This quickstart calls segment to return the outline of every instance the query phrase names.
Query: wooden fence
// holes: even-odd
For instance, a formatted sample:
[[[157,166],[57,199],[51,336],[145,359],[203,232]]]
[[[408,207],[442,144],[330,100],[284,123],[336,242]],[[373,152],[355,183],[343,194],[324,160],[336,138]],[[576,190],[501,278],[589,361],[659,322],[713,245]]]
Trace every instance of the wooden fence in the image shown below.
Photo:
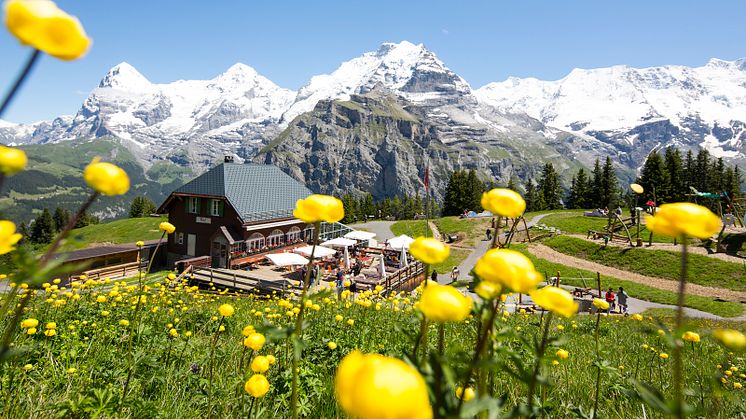
[[[414,290],[425,278],[425,267],[423,263],[415,260],[405,267],[387,276],[383,285],[384,289],[381,293],[384,295],[388,295],[393,292],[404,292]]]
[[[296,281],[286,279],[280,280],[267,280],[254,277],[248,272],[218,268],[213,268],[193,267],[192,275],[190,275],[190,282],[198,284],[227,288],[244,291],[256,291],[263,294],[267,294],[274,291],[282,294],[289,293],[298,293],[301,289],[295,285]]]
[[[82,275],[85,275],[86,279],[98,280],[105,278],[122,278],[136,276],[139,272],[141,266],[141,262],[131,262],[127,263],[109,266],[85,271],[78,275],[74,275],[69,278],[73,281],[80,280]]]

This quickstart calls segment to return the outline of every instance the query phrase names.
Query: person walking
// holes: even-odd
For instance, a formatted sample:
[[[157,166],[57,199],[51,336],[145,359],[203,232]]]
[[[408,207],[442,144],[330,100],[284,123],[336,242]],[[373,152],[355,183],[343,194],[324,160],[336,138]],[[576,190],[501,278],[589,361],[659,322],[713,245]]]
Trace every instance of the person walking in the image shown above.
[[[452,268],[451,275],[451,281],[453,282],[457,281],[460,273],[458,268],[459,267],[455,266]]]
[[[438,275],[436,271],[434,269],[431,274],[431,281],[435,282],[436,284],[438,281]]]
[[[628,313],[628,306],[627,302],[628,294],[624,291],[623,287],[620,286],[617,295],[617,301],[620,313],[625,315],[625,317]]]
[[[492,236],[492,230],[489,228],[487,228],[486,231],[486,236],[488,241],[491,240]]]
[[[609,305],[609,309],[608,307],[607,313],[611,313],[613,311],[615,304],[615,299],[616,297],[614,293],[612,288],[610,286],[607,291],[605,295],[605,300]]]

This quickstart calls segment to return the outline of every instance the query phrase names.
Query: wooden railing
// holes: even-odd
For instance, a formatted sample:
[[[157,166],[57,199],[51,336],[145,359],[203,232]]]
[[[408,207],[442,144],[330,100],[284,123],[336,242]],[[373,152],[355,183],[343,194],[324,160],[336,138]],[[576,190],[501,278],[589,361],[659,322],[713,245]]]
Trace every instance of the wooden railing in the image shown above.
[[[192,258],[179,260],[175,262],[176,266],[182,271],[183,271],[190,267],[210,267],[212,260],[210,256],[201,256]]]
[[[411,291],[417,287],[425,278],[425,267],[423,263],[415,260],[405,267],[400,269],[397,271],[386,277],[385,282],[384,289],[381,293],[384,295],[388,295],[393,292]]]
[[[203,284],[211,284],[217,287],[227,287],[235,290],[250,291],[256,290],[261,293],[269,293],[276,291],[282,294],[287,292],[296,293],[301,289],[291,280],[266,280],[253,277],[249,272],[216,268],[197,268],[195,267],[191,276],[191,281]],[[287,288],[289,284],[292,288]]]
[[[85,275],[87,279],[99,280],[105,278],[118,278],[134,276],[138,274],[141,264],[138,262],[131,262],[129,263],[119,264],[85,271],[78,275],[71,276],[71,280],[80,280],[81,275]]]

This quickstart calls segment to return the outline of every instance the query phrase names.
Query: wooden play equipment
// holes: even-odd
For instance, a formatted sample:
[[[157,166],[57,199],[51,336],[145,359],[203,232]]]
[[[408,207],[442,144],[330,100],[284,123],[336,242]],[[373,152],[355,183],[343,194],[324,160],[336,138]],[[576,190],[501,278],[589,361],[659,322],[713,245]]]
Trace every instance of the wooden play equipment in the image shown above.
[[[514,237],[517,232],[517,226],[522,222],[524,226],[524,230],[526,234],[528,242],[531,242],[531,238],[529,230],[525,217],[522,214],[519,218],[514,219],[510,229],[505,236],[505,240],[502,241],[498,232],[502,225],[502,216],[497,219],[495,242],[497,248],[505,248],[509,247]]]
[[[588,230],[588,238],[599,239],[603,239],[605,243],[616,240],[626,242],[631,246],[635,245],[630,229],[638,224],[635,217],[625,218],[624,219],[615,213],[609,213],[607,225],[605,226],[603,231]]]

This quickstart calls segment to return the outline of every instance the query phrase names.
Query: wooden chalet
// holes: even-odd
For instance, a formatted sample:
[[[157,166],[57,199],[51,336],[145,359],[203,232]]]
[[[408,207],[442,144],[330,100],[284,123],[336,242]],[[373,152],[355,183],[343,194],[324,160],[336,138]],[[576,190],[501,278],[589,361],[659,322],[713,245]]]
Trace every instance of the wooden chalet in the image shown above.
[[[254,164],[237,164],[227,157],[225,162],[215,167],[175,190],[158,209],[158,213],[167,213],[170,222],[176,226],[176,233],[169,235],[167,246],[169,264],[201,256],[209,256],[212,268],[230,268],[256,255],[312,239],[313,226],[293,217],[292,213],[297,200],[311,195],[311,191],[275,166]]]

